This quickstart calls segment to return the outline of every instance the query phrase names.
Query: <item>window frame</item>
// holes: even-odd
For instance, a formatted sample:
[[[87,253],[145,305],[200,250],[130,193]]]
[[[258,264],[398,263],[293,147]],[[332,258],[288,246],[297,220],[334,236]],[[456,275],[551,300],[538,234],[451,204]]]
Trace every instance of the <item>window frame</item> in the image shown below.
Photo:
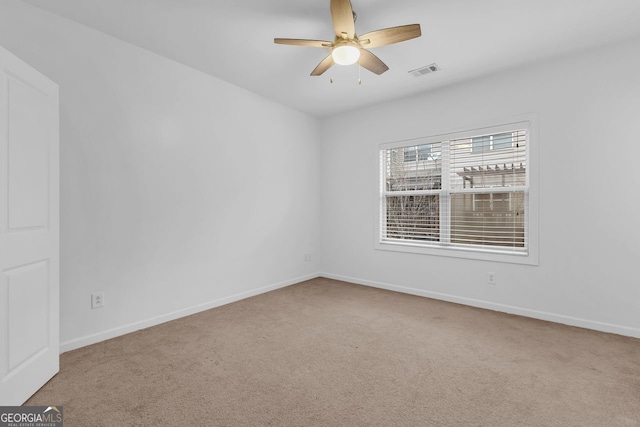
[[[376,184],[376,194],[375,249],[379,250],[471,259],[487,261],[535,265],[539,264],[538,243],[538,130],[536,114],[527,114],[507,120],[496,121],[478,126],[469,127],[465,130],[439,133],[424,137],[419,137],[378,144],[376,157],[378,170]],[[525,196],[528,200],[525,204],[525,226],[527,238],[527,253],[509,252],[502,249],[457,246],[453,247],[434,245],[412,241],[392,241],[383,239],[386,226],[386,216],[384,199],[387,195],[384,186],[386,170],[383,157],[388,149],[397,148],[413,145],[418,146],[441,143],[447,141],[471,138],[480,135],[491,135],[509,132],[519,129],[526,129],[528,137],[526,151],[527,160],[526,191]],[[476,191],[451,191],[443,185],[446,196],[450,200],[452,194],[471,193],[505,193],[505,187],[498,187]],[[449,212],[441,212],[441,220],[450,224]],[[443,144],[442,150],[448,150],[448,144]],[[434,194],[441,193],[434,189]],[[446,179],[443,172],[442,180]]]

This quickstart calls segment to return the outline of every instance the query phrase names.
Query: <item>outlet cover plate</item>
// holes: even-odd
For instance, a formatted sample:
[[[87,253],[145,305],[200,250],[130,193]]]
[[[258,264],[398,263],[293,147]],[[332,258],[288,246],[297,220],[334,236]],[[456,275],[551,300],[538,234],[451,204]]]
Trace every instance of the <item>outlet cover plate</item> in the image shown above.
[[[94,309],[100,308],[104,307],[104,292],[95,292],[97,293],[92,293],[91,298],[91,308]]]
[[[495,272],[487,272],[487,284],[494,285],[496,284],[496,276]]]

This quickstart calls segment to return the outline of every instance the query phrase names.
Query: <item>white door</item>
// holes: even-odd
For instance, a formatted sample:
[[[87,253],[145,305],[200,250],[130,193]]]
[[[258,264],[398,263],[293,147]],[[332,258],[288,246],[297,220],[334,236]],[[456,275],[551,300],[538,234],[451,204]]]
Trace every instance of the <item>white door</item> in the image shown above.
[[[0,405],[21,405],[59,370],[59,185],[58,86],[0,46]]]

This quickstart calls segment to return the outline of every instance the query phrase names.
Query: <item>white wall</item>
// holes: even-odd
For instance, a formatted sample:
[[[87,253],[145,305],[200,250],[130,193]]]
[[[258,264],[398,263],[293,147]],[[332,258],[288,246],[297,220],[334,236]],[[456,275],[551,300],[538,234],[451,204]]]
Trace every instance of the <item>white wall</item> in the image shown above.
[[[560,322],[640,337],[640,281],[637,270],[640,259],[640,199],[638,195],[640,147],[638,128],[640,121],[640,39],[500,74],[326,119],[322,123],[322,268],[326,276]],[[539,117],[539,267],[374,250],[374,235],[377,204],[377,148],[380,143],[473,128],[474,124],[503,119],[526,113],[537,113]],[[497,285],[486,285],[486,274],[489,270],[496,273]]]
[[[304,253],[318,254],[319,206],[318,121],[212,77],[15,0],[2,0],[0,7],[0,44],[60,84],[61,114],[61,349],[67,350],[228,301],[311,277],[319,270],[317,255],[312,262],[304,262]],[[105,308],[90,310],[90,294],[95,291],[105,291]]]

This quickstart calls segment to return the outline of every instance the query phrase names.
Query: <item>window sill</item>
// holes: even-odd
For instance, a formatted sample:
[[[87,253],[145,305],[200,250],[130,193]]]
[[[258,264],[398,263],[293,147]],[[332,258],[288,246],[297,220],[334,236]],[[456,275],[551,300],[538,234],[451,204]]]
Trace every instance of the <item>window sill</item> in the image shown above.
[[[528,265],[539,265],[537,254],[529,253],[506,252],[497,250],[493,251],[467,249],[456,247],[449,248],[443,247],[428,246],[403,242],[383,241],[375,243],[375,249],[386,251],[412,253],[417,254],[449,257],[494,262],[519,264]]]

